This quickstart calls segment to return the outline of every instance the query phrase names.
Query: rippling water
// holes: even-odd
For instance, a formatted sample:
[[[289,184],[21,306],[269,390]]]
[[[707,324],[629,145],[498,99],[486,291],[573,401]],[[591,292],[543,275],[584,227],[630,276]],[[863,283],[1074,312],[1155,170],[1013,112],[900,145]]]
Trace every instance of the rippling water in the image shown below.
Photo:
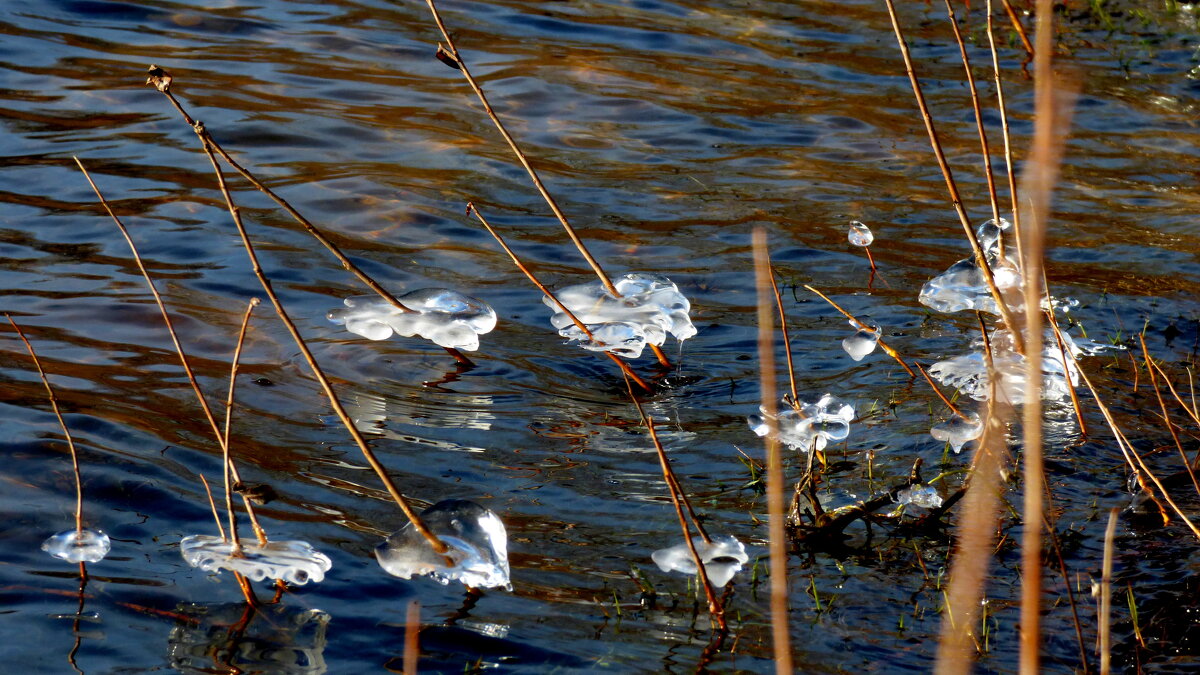
[[[42,555],[39,541],[71,523],[71,474],[65,447],[32,366],[11,333],[0,341],[0,444],[8,459],[0,475],[0,617],[7,661],[41,672],[138,672],[166,670],[314,673],[400,670],[407,603],[421,603],[423,669],[456,672],[476,666],[521,671],[772,670],[762,574],[741,576],[730,603],[736,641],[710,661],[706,618],[696,616],[685,578],[660,574],[648,553],[680,538],[654,456],[610,362],[559,344],[538,294],[463,209],[472,200],[551,286],[580,283],[590,275],[455,71],[432,58],[438,36],[423,3],[14,1],[0,8],[0,123],[0,295],[40,352],[80,446],[88,520],[113,535],[113,555],[93,566],[80,622],[74,570]],[[766,226],[788,302],[802,393],[834,392],[878,413],[855,425],[833,484],[846,495],[868,496],[866,449],[877,481],[902,476],[917,455],[935,465],[943,451],[928,435],[931,398],[879,354],[854,364],[840,350],[846,322],[798,286],[810,282],[877,323],[900,351],[925,361],[963,350],[974,319],[931,315],[915,301],[921,283],[967,252],[913,102],[881,2],[523,2],[511,0],[441,7],[461,52],[568,215],[610,272],[661,270],[692,298],[698,333],[648,407],[710,527],[763,547],[765,509],[735,448],[762,454],[743,418],[758,407],[749,229]],[[282,497],[261,510],[273,537],[309,539],[335,560],[326,582],[301,589],[237,640],[228,636],[239,617],[237,585],[188,569],[177,553],[180,537],[212,528],[198,473],[219,477],[220,459],[128,249],[70,159],[79,155],[132,231],[214,405],[223,395],[236,328],[247,299],[261,293],[194,135],[160,94],[142,84],[151,62],[173,71],[175,93],[221,144],[324,229],[368,272],[393,291],[447,285],[492,302],[502,322],[464,372],[439,349],[412,339],[367,344],[324,320],[325,312],[364,289],[267,199],[242,181],[232,183],[266,272],[402,490],[423,502],[471,498],[500,513],[510,530],[514,593],[490,592],[471,607],[459,589],[384,576],[370,549],[404,521],[337,422],[286,332],[264,305],[248,336],[233,433],[246,479],[274,484]],[[1197,345],[1197,149],[1196,16],[1144,3],[1144,22],[1124,4],[1111,33],[1100,16],[1068,2],[1059,62],[1081,88],[1050,237],[1050,283],[1082,302],[1076,315],[1093,338],[1123,340],[1146,325],[1151,349],[1179,373]],[[793,646],[804,672],[928,671],[936,646],[946,538],[895,539],[875,528],[836,552],[797,551],[791,562]],[[1162,672],[1195,667],[1194,548],[1180,529],[1132,519],[1119,540],[1118,580],[1132,584],[1149,648],[1117,650]],[[1103,512],[1129,504],[1123,461],[1094,414],[1092,439],[1053,426],[1048,468],[1058,525],[1090,646],[1094,618],[1088,584],[1098,574]],[[973,220],[990,217],[960,60],[938,3],[905,3],[902,19]],[[1018,531],[1012,528],[994,567],[984,671],[1015,670]],[[1133,418],[1150,404],[1126,356],[1095,360],[1120,415],[1167,474],[1177,470],[1159,420]],[[1079,657],[1061,578],[1047,568],[1047,668],[1069,671]],[[1031,131],[1032,94],[1017,42],[1002,50],[1019,156]],[[870,286],[866,260],[845,241],[851,218],[871,224],[881,275]],[[977,2],[966,19],[975,64],[988,63]],[[1127,646],[1133,630],[1121,595],[1116,632]]]

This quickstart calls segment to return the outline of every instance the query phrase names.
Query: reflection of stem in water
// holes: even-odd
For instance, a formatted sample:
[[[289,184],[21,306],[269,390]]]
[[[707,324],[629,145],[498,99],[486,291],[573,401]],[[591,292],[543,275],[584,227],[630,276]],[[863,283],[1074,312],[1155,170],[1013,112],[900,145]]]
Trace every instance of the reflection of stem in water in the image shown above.
[[[79,562],[79,576],[80,582],[78,592],[78,603],[77,610],[72,625],[75,638],[74,643],[68,654],[68,661],[73,670],[81,675],[83,675],[83,671],[78,666],[76,662],[76,656],[81,645],[82,639],[82,634],[80,631],[80,623],[84,608],[85,598],[85,591],[88,580],[85,562]]]
[[[404,644],[403,671],[405,675],[416,675],[418,671],[418,666],[420,654],[419,647],[420,615],[420,602],[412,599],[408,605],[406,615],[405,637]]]
[[[471,587],[467,587],[464,597],[463,604],[451,615],[445,620],[445,625],[450,626],[456,625],[458,621],[470,616],[470,613],[474,608],[479,600],[484,594],[482,590]]]

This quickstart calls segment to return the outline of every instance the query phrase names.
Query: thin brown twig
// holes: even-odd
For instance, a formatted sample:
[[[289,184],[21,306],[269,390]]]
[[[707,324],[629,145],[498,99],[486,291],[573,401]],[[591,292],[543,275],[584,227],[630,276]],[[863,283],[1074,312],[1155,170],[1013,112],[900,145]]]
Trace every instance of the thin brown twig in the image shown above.
[[[265,185],[251,172],[240,164],[216,142],[203,126],[192,118],[170,90],[173,79],[170,73],[155,65],[150,65],[148,82],[165,95],[187,123],[194,131],[198,128],[203,129],[208,145],[218,154],[236,171],[255,187],[274,201],[283,209],[304,229],[338,259],[342,266],[378,295],[401,312],[413,312],[411,308],[406,307],[397,297],[386,289],[355,264],[327,237],[323,231],[306,218],[288,202]],[[457,361],[465,365],[473,365],[472,361],[457,348],[443,347]]]
[[[987,0],[986,6],[987,20],[987,32],[992,60],[998,110],[1000,116],[1006,169],[1011,207],[1013,236],[1015,240],[1019,260],[1023,258],[1021,235],[1021,224],[1018,191],[1011,142],[1010,131],[1004,96],[999,59],[994,33],[992,0]],[[1003,257],[1002,234],[1000,240],[1000,256]]]
[[[420,604],[418,600],[411,600],[408,605],[406,615],[403,662],[403,675],[417,675],[420,655],[419,641],[420,623]]]
[[[1031,45],[1026,32],[1018,15],[1009,0],[1002,0],[1003,5],[1008,16],[1014,28],[1017,32],[1029,58],[1033,58],[1035,53],[1034,47]]]
[[[1090,670],[1086,647],[1074,592],[1071,587],[1068,571],[1057,534],[1048,519],[1044,519],[1043,523],[1050,538],[1066,592],[1073,619],[1073,626],[1075,630],[1081,661],[1082,669],[1084,673],[1092,672]]]
[[[543,284],[536,277],[507,244],[499,233],[490,225],[486,219],[473,203],[468,203],[466,209],[468,214],[474,214],[487,231],[492,235],[522,273],[540,290],[556,304],[572,321],[579,330],[591,341],[595,341],[593,334],[586,324],[585,324]],[[651,387],[633,371],[629,365],[614,354],[605,350],[603,353],[618,365],[624,374],[635,382],[644,390],[648,392],[653,391]]]
[[[1050,309],[1046,314],[1050,326],[1055,337],[1064,371],[1064,380],[1067,386],[1081,435],[1086,437],[1088,432],[1075,384],[1070,376],[1067,358],[1067,351],[1064,339],[1053,310],[1053,305],[1049,295],[1048,284],[1043,276],[1044,289],[1046,287],[1046,301]]]
[[[934,124],[913,67],[911,56],[896,13],[893,0],[884,0],[887,7],[906,70],[936,158],[946,184],[953,208],[958,216],[974,255],[977,263],[1004,323],[1013,329],[1013,338],[1017,353],[1024,353],[1024,345],[1016,328],[1017,324],[997,285],[985,253],[980,244],[963,205],[956,183],[944,153]]]
[[[485,112],[504,139],[530,177],[534,185],[579,251],[594,271],[608,292],[615,297],[622,297],[600,265],[590,253],[569,222],[541,180],[538,174],[503,123],[493,110],[482,89],[471,74],[444,24],[433,0],[426,0],[435,22],[445,42],[445,46],[439,44],[438,49],[439,58],[448,58],[451,65],[461,72],[480,102]]]
[[[1099,624],[1098,628],[1100,669],[1100,675],[1109,675],[1111,671],[1111,589],[1113,562],[1114,544],[1119,509],[1111,508],[1105,534],[1103,554],[1102,573],[1100,584],[1100,606],[1098,620]]]
[[[782,300],[773,266],[770,266],[770,256],[768,251],[767,255],[772,288],[776,302],[782,336],[784,344],[787,369],[789,378],[790,390],[793,406],[800,406],[795,376],[793,359],[787,326],[787,322]]]
[[[998,199],[992,170],[989,143],[983,120],[981,106],[967,50],[958,25],[956,15],[951,0],[945,0],[948,16],[956,42],[959,48],[971,97],[972,105],[979,137],[984,166],[984,171],[993,217],[998,226],[1000,220]]]
[[[211,489],[204,475],[199,473],[198,475],[206,492],[207,498],[219,533],[223,541],[230,541],[223,526]]]
[[[867,325],[848,312],[823,293],[810,285],[804,285],[804,288],[814,293],[820,297],[842,314],[861,329],[869,332],[874,329]],[[881,338],[877,342],[878,346],[893,359],[897,361],[911,378],[915,378],[916,374],[901,357],[897,351],[891,347]]]
[[[963,420],[969,421],[968,417],[944,395],[921,364],[916,363],[917,368],[937,396],[950,410],[953,414]]]
[[[1184,450],[1179,437],[1175,430],[1175,426],[1172,422],[1158,383],[1155,366],[1146,345],[1144,333],[1139,333],[1139,340],[1150,377],[1154,393],[1160,406],[1165,424],[1183,461],[1184,466],[1199,496],[1200,494],[1200,485]]]
[[[82,481],[77,449],[70,431],[66,424],[58,404],[57,398],[37,355],[32,345],[21,329],[8,313],[4,313],[6,318],[24,344],[33,361],[45,390],[53,412],[63,432],[71,456],[75,487],[76,505],[74,515],[77,536],[81,538],[83,529],[83,519],[82,515],[83,503]]]
[[[450,548],[428,528],[400,491],[370,448],[342,404],[335,391],[293,322],[288,315],[261,266],[241,218],[240,211],[233,201],[216,156],[208,141],[201,125],[197,123],[197,134],[214,170],[220,189],[249,258],[254,273],[311,370],[321,386],[336,414],[359,448],[364,457],[380,479],[393,499],[418,533],[423,536],[437,554],[445,554]]]
[[[758,348],[760,364],[760,386],[764,421],[768,428],[765,435],[770,574],[770,598],[773,646],[777,675],[792,675],[793,661],[790,646],[787,606],[788,590],[784,519],[783,476],[782,461],[779,446],[776,402],[773,315],[770,305],[770,279],[766,231],[759,226],[752,233],[757,294]]]
[[[226,505],[230,528],[233,555],[240,554],[241,546],[237,530],[236,517],[233,505],[231,477],[233,461],[230,451],[230,436],[233,405],[237,374],[243,345],[249,321],[253,310],[260,302],[258,298],[251,298],[244,313],[240,327],[232,361],[228,392],[225,404],[223,470]],[[265,546],[267,542],[266,534],[254,514],[250,513],[252,526],[260,545]]]

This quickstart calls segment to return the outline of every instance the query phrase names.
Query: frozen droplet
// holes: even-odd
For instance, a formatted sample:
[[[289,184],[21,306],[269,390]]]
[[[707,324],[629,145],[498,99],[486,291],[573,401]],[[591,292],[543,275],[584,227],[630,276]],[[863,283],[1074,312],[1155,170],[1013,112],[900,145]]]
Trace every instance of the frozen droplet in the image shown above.
[[[848,232],[848,239],[850,243],[856,246],[864,247],[868,246],[873,242],[874,236],[872,232],[867,225],[859,221],[851,221]]]
[[[511,590],[510,571],[507,553],[507,535],[503,523],[495,513],[471,501],[452,499],[438,502],[421,513],[420,518],[424,525],[450,548],[446,554],[436,553],[427,539],[410,524],[389,536],[375,550],[376,558],[387,573],[405,579],[427,574],[444,585],[455,579],[468,587],[483,588],[501,587]]]
[[[109,552],[111,548],[111,541],[107,534],[99,530],[85,528],[67,530],[53,535],[44,541],[41,548],[52,556],[70,563],[89,562],[97,562],[103,559]]]
[[[242,542],[239,556],[234,554],[233,543],[219,537],[204,535],[190,535],[181,539],[180,546],[181,555],[190,566],[209,572],[218,572],[223,569],[239,573],[254,581],[269,579],[281,579],[293,585],[303,585],[309,582],[321,582],[332,565],[331,560],[304,541],[294,540],[269,541],[265,546],[254,542]]]
[[[711,537],[711,544],[698,537],[693,537],[692,542],[712,586],[717,589],[724,587],[749,559],[743,544],[732,535],[716,535]],[[692,575],[698,574],[695,562],[686,542],[654,551],[651,557],[663,572],[675,571]]]
[[[590,351],[607,351],[626,358],[635,358],[641,354],[646,344],[661,346],[669,333],[681,342],[693,337],[697,331],[689,318],[691,303],[666,276],[631,272],[616,280],[614,285],[621,297],[610,295],[600,281],[569,286],[555,292],[555,296],[594,335],[591,340],[551,298],[545,296],[542,301],[554,311],[550,321],[562,336]]]
[[[851,322],[852,326],[858,327],[855,334],[842,340],[842,347],[854,361],[859,361],[869,354],[873,352],[878,344],[881,334],[881,330],[878,326],[870,325],[865,329],[859,327],[857,323]]]
[[[412,311],[404,312],[378,296],[355,296],[344,299],[345,308],[335,308],[326,314],[332,323],[345,325],[347,330],[372,340],[388,339],[393,333],[406,337],[417,335],[443,347],[473,351],[479,348],[478,336],[493,331],[497,321],[495,312],[487,303],[455,291],[442,288],[417,289],[398,297],[401,303]]]
[[[777,415],[778,440],[793,449],[802,451],[823,450],[829,442],[840,442],[848,437],[850,423],[855,415],[853,407],[833,395],[825,394],[816,403],[808,404],[801,402],[799,408],[788,405]],[[768,432],[766,414],[763,410],[761,415],[753,415],[747,418],[750,427],[758,436],[766,436]]]
[[[954,414],[948,419],[933,426],[930,431],[931,436],[936,440],[949,443],[956,454],[961,451],[966,442],[979,438],[983,430],[983,424],[977,414],[970,411],[963,412],[964,418]]]
[[[896,501],[902,505],[911,505],[926,508],[935,508],[939,507],[943,504],[943,500],[934,487],[927,485],[921,485],[917,484],[901,490],[896,493]]]

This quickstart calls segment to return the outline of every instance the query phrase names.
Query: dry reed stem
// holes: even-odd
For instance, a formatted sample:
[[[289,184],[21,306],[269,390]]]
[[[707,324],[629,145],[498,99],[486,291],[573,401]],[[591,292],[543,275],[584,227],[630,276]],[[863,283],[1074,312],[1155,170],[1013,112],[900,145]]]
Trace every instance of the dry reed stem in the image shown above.
[[[1178,402],[1192,422],[1200,426],[1200,417],[1194,407],[1195,403],[1194,390],[1192,394],[1193,407],[1189,408],[1171,382],[1170,379],[1161,367],[1151,361],[1152,366],[1162,378],[1174,398]],[[1198,449],[1197,455],[1192,458],[1191,466],[1194,471],[1199,460],[1200,462],[1200,449]],[[1188,368],[1189,384],[1191,379],[1191,372]]]
[[[870,332],[871,328],[841,307],[835,302],[823,293],[810,285],[804,285],[804,288],[814,293],[820,297],[842,314],[861,329]],[[881,338],[877,342],[878,346],[893,359],[897,361],[911,378],[915,378],[916,374],[900,356],[896,350],[891,347]]]
[[[864,250],[868,258],[871,267],[872,273],[877,272],[877,267],[872,254],[869,246],[863,246]]]
[[[32,345],[23,332],[9,314],[4,315],[23,343],[32,359],[44,387],[53,412],[62,430],[70,452],[74,478],[76,503],[74,515],[77,536],[82,536],[83,524],[82,512],[83,502],[82,483],[77,449],[72,436],[61,413],[56,396],[37,355]]]
[[[407,606],[406,617],[403,660],[403,675],[417,675],[420,654],[419,643],[420,617],[420,604],[418,600],[411,600]]]
[[[226,507],[229,520],[233,554],[240,555],[241,548],[236,521],[236,514],[233,508],[231,478],[233,462],[230,452],[230,433],[237,372],[245,336],[252,311],[260,302],[258,298],[251,298],[243,315],[232,360],[228,392],[225,404],[224,441],[223,461],[225,466],[223,471]],[[265,532],[252,512],[250,516],[253,528],[260,545],[266,546],[267,540]]]
[[[435,22],[445,42],[445,46],[438,44],[438,57],[461,72],[481,103],[484,111],[505,140],[531,179],[534,185],[579,251],[594,271],[608,292],[615,297],[622,297],[600,265],[590,253],[542,182],[538,174],[516,142],[492,108],[481,88],[473,77],[458,51],[444,24],[433,0],[426,0]]]
[[[1050,538],[1055,554],[1061,576],[1063,581],[1072,615],[1082,667],[1084,673],[1091,672],[1087,655],[1087,650],[1083,634],[1083,629],[1079,617],[1077,605],[1071,585],[1068,571],[1057,534],[1048,519],[1044,519],[1043,523]]]
[[[1067,368],[1067,352],[1064,340],[1053,310],[1053,306],[1048,287],[1048,283],[1043,274],[1043,282],[1046,293],[1045,300],[1050,310],[1045,313],[1055,337],[1064,371],[1064,380],[1067,386],[1081,435],[1086,437],[1088,433],[1087,426],[1085,421],[1075,385],[1072,381]]]
[[[1009,18],[1014,28],[1017,32],[1029,58],[1033,58],[1035,53],[1034,48],[1030,43],[1025,30],[1015,10],[1012,6],[1009,0],[1002,0],[1002,3]]]
[[[1004,148],[1004,153],[1011,208],[1013,235],[1017,246],[1018,260],[1023,259],[1021,236],[1021,224],[1018,193],[1007,112],[1006,108],[998,53],[995,40],[992,7],[992,0],[987,0],[986,6],[987,20],[987,32],[992,60],[998,110],[1000,117]],[[1003,255],[1002,236],[1001,238],[1001,255]]]
[[[1109,675],[1111,671],[1111,633],[1110,629],[1111,609],[1111,587],[1113,563],[1114,542],[1119,509],[1111,508],[1105,533],[1102,569],[1102,576],[1100,584],[1100,606],[1098,620],[1099,624],[1098,628],[1100,669],[1100,675]]]
[[[249,258],[253,271],[273,305],[279,318],[284,324],[322,388],[334,411],[357,445],[364,457],[375,472],[401,510],[413,525],[415,530],[424,537],[436,553],[444,554],[450,549],[444,542],[428,529],[400,491],[372,451],[346,411],[335,391],[293,322],[288,315],[261,266],[241,218],[240,211],[233,201],[216,156],[207,139],[201,124],[197,123],[196,133],[215,173],[220,189]]]
[[[544,285],[536,277],[507,244],[499,233],[488,222],[474,204],[469,202],[466,208],[468,214],[474,214],[487,231],[492,235],[518,268],[533,284],[556,304],[572,321],[579,330],[591,341],[596,341],[591,330]],[[627,378],[631,379],[647,392],[653,392],[652,388],[641,378],[636,374],[628,364],[611,352],[605,351],[604,354],[617,364]]]
[[[771,284],[776,303],[785,351],[787,370],[789,380],[792,405],[798,408],[799,404],[798,394],[795,376],[793,358],[787,326],[787,322],[782,300],[773,267],[770,262],[769,250],[767,253]]]
[[[793,667],[788,622],[787,558],[785,544],[783,484],[784,478],[779,444],[776,401],[773,314],[770,305],[770,270],[766,232],[762,227],[755,227],[752,237],[757,295],[758,347],[760,363],[760,387],[764,417],[768,429],[764,439],[766,454],[770,576],[770,598],[773,646],[777,675],[792,675]]]
[[[985,253],[979,243],[964,207],[952,172],[946,159],[931,116],[913,67],[910,53],[895,11],[893,0],[884,0],[887,8],[907,73],[911,85],[936,158],[946,184],[952,204],[969,242],[980,270],[1005,324],[1013,329],[1013,339],[1018,353],[1024,353],[1025,349],[1011,312],[996,283]]]
[[[265,185],[247,169],[242,166],[214,140],[201,123],[193,119],[170,90],[173,78],[167,71],[155,65],[150,65],[148,83],[165,95],[190,127],[204,138],[208,145],[245,179],[279,205],[302,227],[337,258],[344,268],[351,273],[365,285],[398,310],[406,313],[414,311],[403,305],[395,295],[388,291],[356,265],[315,225],[301,214],[285,200]],[[443,347],[456,361],[465,365],[475,365],[467,356],[455,348]]]
[[[942,393],[925,369],[918,363],[916,363],[917,368],[937,396],[950,410],[954,415],[965,421],[969,421],[969,418]]]
[[[968,53],[959,28],[956,15],[950,0],[945,0],[948,17],[959,49],[971,97],[973,111],[979,136],[989,200],[993,215],[993,219],[999,224],[999,204],[991,164],[991,157],[988,139],[983,121],[981,106],[975,81],[971,69]]]
[[[229,541],[220,516],[210,487],[204,475],[198,474],[205,490],[212,514],[220,535],[223,541]]]
[[[1175,430],[1175,426],[1172,422],[1164,399],[1161,394],[1156,373],[1157,368],[1150,356],[1144,337],[1144,333],[1140,333],[1139,339],[1151,381],[1153,390],[1160,406],[1165,424],[1183,461],[1186,470],[1199,496],[1200,494],[1200,485],[1184,450],[1179,437]]]
[[[648,344],[655,357],[664,368],[672,368],[672,365],[665,353],[658,345]]]
[[[227,453],[227,444],[210,406],[199,385],[189,361],[176,332],[169,314],[161,297],[126,227],[113,210],[78,157],[72,157],[75,161],[104,208],[116,225],[129,246],[136,264],[152,295],[159,310],[185,374],[221,451],[224,458]],[[256,519],[252,503],[243,495],[243,503],[252,521]],[[242,480],[235,466],[230,466],[230,473],[236,483]]]

